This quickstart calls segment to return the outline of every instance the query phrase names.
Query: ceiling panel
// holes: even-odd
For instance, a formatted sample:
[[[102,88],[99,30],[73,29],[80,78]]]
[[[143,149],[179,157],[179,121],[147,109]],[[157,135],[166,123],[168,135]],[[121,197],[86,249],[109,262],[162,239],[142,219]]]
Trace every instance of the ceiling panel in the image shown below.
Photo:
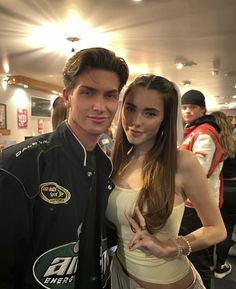
[[[130,80],[140,73],[152,73],[159,74],[168,78],[176,83],[182,92],[192,88],[201,90],[207,96],[207,103],[213,107],[220,103],[223,108],[227,107],[224,102],[234,103],[232,96],[236,94],[236,27],[235,22],[236,0],[144,0],[138,3],[130,0],[82,0],[78,1],[50,0],[10,0],[8,1],[0,1],[0,52],[2,65],[0,71],[1,76],[6,74],[3,64],[7,62],[10,68],[9,74],[26,76],[58,85],[63,85],[61,74],[65,62],[72,48],[77,50],[90,46],[103,46],[114,50],[119,56],[123,56],[129,64],[131,73]],[[185,67],[181,70],[176,69],[175,62],[180,57],[197,64]],[[80,37],[80,41],[73,43],[67,40],[67,36]],[[183,80],[189,80],[192,84],[187,88],[182,85]],[[211,76],[213,68],[217,75]]]

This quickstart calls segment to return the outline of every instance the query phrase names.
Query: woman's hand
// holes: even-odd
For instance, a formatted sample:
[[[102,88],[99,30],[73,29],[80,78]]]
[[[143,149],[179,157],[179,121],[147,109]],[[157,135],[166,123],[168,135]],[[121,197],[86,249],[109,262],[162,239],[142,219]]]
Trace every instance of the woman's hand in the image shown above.
[[[133,251],[134,250],[138,249],[145,253],[147,255],[152,255],[161,258],[174,257],[177,253],[177,249],[173,241],[169,240],[163,242],[159,241],[156,237],[149,233],[146,228],[146,224],[145,219],[141,213],[138,207],[135,207],[135,212],[138,220],[138,224],[129,214],[126,213],[126,217],[130,223],[131,227],[135,234],[129,242],[129,249]]]

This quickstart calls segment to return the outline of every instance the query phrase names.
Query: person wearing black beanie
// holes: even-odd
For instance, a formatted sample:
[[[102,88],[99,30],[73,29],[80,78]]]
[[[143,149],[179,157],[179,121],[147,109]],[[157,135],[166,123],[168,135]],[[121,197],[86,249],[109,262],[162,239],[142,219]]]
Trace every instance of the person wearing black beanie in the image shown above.
[[[181,101],[181,108],[183,120],[185,124],[184,133],[185,136],[179,148],[185,150],[189,150],[195,153],[208,179],[214,199],[220,207],[222,204],[223,188],[222,184],[221,173],[224,157],[224,153],[220,142],[219,135],[220,129],[212,116],[206,115],[206,107],[205,96],[201,91],[195,90],[190,90],[183,94]],[[212,259],[210,250],[206,249],[191,253],[189,258],[201,276],[206,289],[211,289],[211,267]],[[201,222],[192,204],[187,200],[183,219],[180,230],[180,235],[186,235],[202,226]]]
[[[205,97],[203,93],[197,90],[190,90],[183,94],[183,95],[181,99],[181,104],[192,104],[197,105],[204,108],[206,107],[205,101]]]

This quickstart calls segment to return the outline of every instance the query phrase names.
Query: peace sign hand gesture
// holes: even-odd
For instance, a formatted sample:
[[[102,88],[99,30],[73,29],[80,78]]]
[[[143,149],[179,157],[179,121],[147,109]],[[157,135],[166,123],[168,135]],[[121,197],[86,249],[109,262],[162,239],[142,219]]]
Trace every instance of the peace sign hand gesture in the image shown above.
[[[131,215],[126,213],[125,215],[129,222],[131,227],[135,234],[134,235],[129,242],[128,246],[131,251],[138,249],[145,253],[147,255],[151,255],[155,256],[159,258],[166,258],[173,257],[177,255],[177,249],[174,243],[171,239],[164,241],[163,242],[159,240],[153,235],[148,232],[146,228],[146,224],[145,219],[140,211],[139,207],[135,207],[135,213],[137,217],[138,221],[138,224]]]

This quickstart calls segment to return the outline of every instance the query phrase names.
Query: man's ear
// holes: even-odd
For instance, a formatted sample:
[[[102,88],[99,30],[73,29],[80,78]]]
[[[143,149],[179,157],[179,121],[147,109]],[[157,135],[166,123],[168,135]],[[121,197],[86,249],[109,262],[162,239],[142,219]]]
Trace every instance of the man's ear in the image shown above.
[[[63,91],[63,96],[65,105],[68,109],[70,101],[69,94],[66,88],[64,88]]]

